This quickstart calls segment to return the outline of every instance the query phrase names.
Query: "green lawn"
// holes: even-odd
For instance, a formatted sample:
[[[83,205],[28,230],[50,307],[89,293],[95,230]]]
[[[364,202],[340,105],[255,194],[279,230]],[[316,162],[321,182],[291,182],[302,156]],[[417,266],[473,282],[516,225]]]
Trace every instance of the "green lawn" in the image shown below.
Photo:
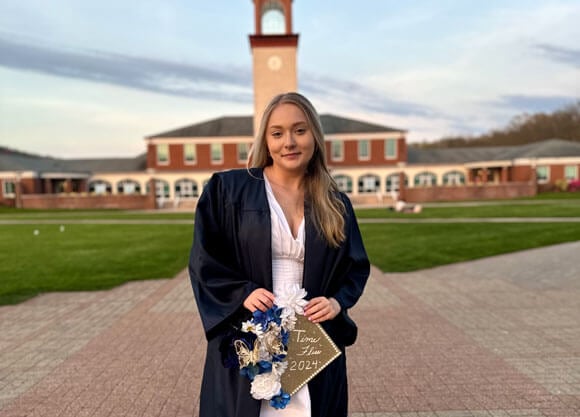
[[[66,225],[62,233],[59,225],[1,225],[0,233],[0,305],[15,303],[43,292],[89,290],[109,288],[131,280],[172,277],[186,266],[192,237],[192,226],[182,225]],[[40,232],[36,236],[34,230]]]
[[[132,280],[172,277],[186,266],[192,237],[193,213],[164,213],[93,210],[79,211],[57,210],[45,211],[0,209],[0,220],[24,220],[33,224],[0,225],[0,305],[16,303],[44,292],[104,289]],[[580,240],[580,223],[408,223],[360,224],[364,240],[372,263],[385,272],[411,271],[456,262],[564,242]],[[436,218],[446,219],[484,217],[580,217],[580,199],[544,199],[540,198],[526,202],[521,200],[506,201],[471,207],[435,205],[427,207],[419,215],[394,213],[384,209],[371,209],[357,210],[359,218],[405,218],[409,219]],[[134,225],[120,224],[72,224],[73,220],[178,220],[186,223],[161,225],[149,224]],[[57,221],[57,224],[40,224],[43,220]],[[60,231],[60,224],[64,225],[64,232]]]
[[[371,263],[386,272],[405,272],[474,259],[554,244],[580,240],[580,223],[414,223],[403,224],[388,223],[384,224],[361,224],[360,228]]]

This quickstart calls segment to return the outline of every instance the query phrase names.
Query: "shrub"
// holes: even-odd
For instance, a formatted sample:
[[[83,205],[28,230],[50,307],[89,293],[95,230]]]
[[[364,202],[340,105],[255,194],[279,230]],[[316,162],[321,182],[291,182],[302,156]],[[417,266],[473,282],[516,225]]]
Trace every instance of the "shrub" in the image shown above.
[[[580,191],[580,180],[573,180],[568,183],[568,191]]]
[[[557,179],[554,184],[559,191],[565,191],[567,190],[569,185],[567,180],[565,179]]]

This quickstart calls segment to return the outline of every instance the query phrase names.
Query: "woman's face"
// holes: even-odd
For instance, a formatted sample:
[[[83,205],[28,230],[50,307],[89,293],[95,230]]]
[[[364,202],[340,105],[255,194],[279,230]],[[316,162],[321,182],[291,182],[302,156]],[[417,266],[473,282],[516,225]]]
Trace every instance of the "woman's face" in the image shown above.
[[[294,173],[305,173],[308,165],[314,153],[315,147],[315,142],[312,131],[302,110],[294,104],[284,103],[276,107],[271,114],[268,123],[266,131],[266,144],[273,162],[274,168]]]

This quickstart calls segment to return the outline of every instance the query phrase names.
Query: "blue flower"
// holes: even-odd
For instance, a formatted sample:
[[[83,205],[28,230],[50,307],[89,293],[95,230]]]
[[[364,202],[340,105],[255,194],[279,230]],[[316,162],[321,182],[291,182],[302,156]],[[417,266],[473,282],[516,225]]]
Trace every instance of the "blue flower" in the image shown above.
[[[275,408],[278,409],[284,409],[289,402],[290,402],[291,396],[287,393],[285,392],[281,389],[279,393],[270,400],[270,405]]]
[[[267,361],[263,361],[263,360],[258,362],[259,372],[258,371],[259,374],[271,372],[272,370],[272,363]]]
[[[282,329],[281,333],[282,343],[284,346],[288,346],[289,338],[290,333],[287,331],[283,329]]]
[[[281,353],[283,354],[273,355],[272,356],[272,362],[280,362],[284,361],[287,355],[285,354],[287,353]]]
[[[264,312],[257,310],[253,313],[253,322],[256,324],[260,324],[264,332],[268,329],[268,323],[273,322],[280,326],[281,322],[282,309],[275,305],[274,305]]]
[[[245,367],[240,369],[240,375],[244,376],[245,377],[251,381],[253,381],[256,375],[260,374],[260,367],[256,365],[249,365]]]

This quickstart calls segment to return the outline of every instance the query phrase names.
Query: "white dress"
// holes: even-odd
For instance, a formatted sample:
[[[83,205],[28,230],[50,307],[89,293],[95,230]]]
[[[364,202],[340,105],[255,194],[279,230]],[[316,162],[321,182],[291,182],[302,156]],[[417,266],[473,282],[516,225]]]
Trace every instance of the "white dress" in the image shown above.
[[[298,236],[294,238],[283,212],[275,197],[271,187],[265,175],[264,175],[267,197],[271,215],[273,291],[276,296],[286,285],[298,283],[302,287],[304,262],[304,250],[305,232],[303,218],[299,228]],[[292,396],[287,408],[277,410],[269,405],[269,401],[262,400],[260,417],[311,417],[310,397],[307,384]]]

